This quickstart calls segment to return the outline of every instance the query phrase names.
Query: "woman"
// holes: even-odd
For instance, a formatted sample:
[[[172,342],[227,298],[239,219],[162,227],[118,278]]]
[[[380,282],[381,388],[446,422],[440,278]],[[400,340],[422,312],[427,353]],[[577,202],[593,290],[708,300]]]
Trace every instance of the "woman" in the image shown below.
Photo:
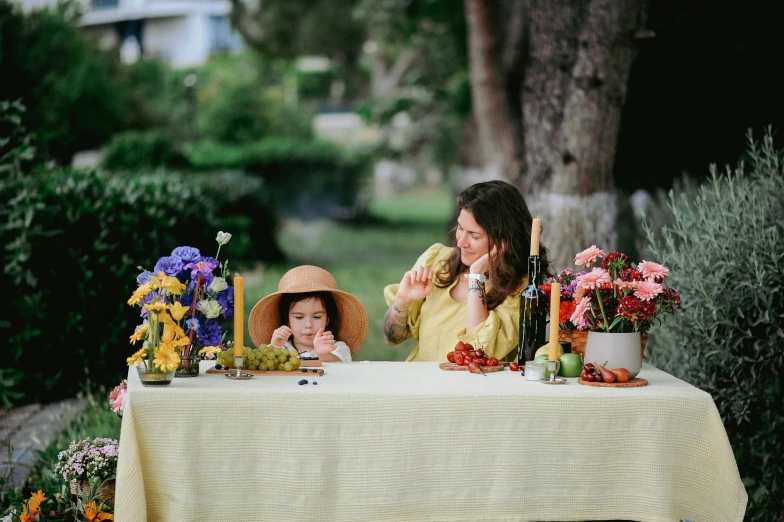
[[[421,341],[408,357],[408,361],[446,361],[446,353],[453,350],[458,340],[471,344],[500,359],[516,348],[518,340],[519,293],[527,284],[527,262],[530,250],[532,216],[521,193],[511,184],[497,180],[473,185],[460,194],[457,201],[459,214],[454,230],[454,248],[435,243],[418,259],[413,269],[405,273],[399,285],[388,285],[385,289],[385,299],[390,307],[385,316],[384,327],[387,344],[396,345],[411,337]],[[542,274],[550,273],[545,249],[540,247]]]

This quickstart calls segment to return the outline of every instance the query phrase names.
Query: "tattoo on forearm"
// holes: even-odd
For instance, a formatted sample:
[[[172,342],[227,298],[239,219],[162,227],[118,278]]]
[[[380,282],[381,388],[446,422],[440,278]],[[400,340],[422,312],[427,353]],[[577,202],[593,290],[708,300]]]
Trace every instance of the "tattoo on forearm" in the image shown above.
[[[468,292],[479,292],[479,294],[482,304],[486,305],[486,295],[485,288],[486,284],[477,280],[470,280]]]
[[[410,330],[407,323],[407,317],[396,314],[395,311],[402,313],[395,306],[393,311],[393,309],[388,310],[384,318],[384,333],[387,340],[388,341],[393,344],[398,344],[406,340],[410,335]]]

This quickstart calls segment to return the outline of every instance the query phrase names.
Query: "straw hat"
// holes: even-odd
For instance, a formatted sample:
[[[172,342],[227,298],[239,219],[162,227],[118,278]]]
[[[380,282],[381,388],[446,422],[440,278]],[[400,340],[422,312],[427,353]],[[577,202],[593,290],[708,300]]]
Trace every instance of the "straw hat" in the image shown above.
[[[264,297],[253,307],[248,320],[249,333],[254,345],[268,344],[271,340],[274,330],[280,326],[278,307],[282,294],[326,291],[330,292],[336,304],[340,318],[340,330],[333,333],[336,340],[345,342],[353,355],[366,338],[369,323],[367,313],[360,301],[353,295],[338,289],[335,279],[327,270],[314,266],[304,265],[289,270],[280,280],[277,292]]]

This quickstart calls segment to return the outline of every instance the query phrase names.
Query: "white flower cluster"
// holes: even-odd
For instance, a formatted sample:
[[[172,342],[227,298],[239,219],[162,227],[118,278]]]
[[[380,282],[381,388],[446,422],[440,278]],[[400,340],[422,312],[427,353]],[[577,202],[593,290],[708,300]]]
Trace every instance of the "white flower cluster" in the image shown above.
[[[104,479],[116,473],[118,449],[118,441],[110,438],[94,438],[71,442],[68,449],[59,453],[58,462],[54,468],[54,474],[61,474],[65,481],[75,481],[88,480],[93,477]]]

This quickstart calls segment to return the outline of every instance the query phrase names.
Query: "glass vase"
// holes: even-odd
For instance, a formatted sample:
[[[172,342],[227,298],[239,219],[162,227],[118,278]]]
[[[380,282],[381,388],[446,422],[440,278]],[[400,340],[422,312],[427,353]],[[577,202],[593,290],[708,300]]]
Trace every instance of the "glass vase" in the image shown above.
[[[198,352],[199,350],[198,346],[192,344],[187,354],[183,353],[181,357],[181,362],[175,374],[176,377],[194,377],[199,375],[199,365],[201,357]]]
[[[139,365],[137,369],[140,380],[144,386],[162,386],[169,385],[173,380],[175,372],[173,371],[164,372],[156,368],[147,369],[144,365]]]

